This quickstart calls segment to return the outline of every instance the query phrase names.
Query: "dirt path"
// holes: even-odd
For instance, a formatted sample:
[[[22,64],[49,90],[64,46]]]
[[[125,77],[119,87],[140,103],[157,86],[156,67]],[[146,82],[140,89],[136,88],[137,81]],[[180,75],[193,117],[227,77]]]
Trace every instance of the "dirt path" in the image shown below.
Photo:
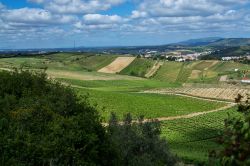
[[[233,107],[237,105],[236,103],[231,103],[226,106],[216,109],[208,111],[201,112],[197,112],[184,115],[175,116],[167,117],[163,117],[148,119],[144,119],[143,123],[149,122],[153,120],[163,121],[167,121],[181,119],[188,119],[199,116],[211,113],[222,111]],[[102,123],[103,126],[108,126],[108,123]],[[138,121],[136,120],[131,121],[134,123],[138,123]],[[119,122],[119,124],[124,124],[121,122]]]
[[[217,112],[231,108],[235,106],[236,105],[237,105],[236,103],[233,103],[229,104],[226,106],[213,110],[202,112],[198,112],[185,115],[175,116],[171,117],[167,117],[155,118],[159,121],[175,120],[178,119],[185,119],[192,118],[198,116],[207,114]],[[145,119],[145,122],[149,121],[149,119]]]
[[[145,74],[145,77],[148,78],[152,77],[158,70],[163,64],[163,62],[156,62],[152,68],[151,68],[147,74]]]
[[[135,60],[135,57],[119,57],[115,59],[112,63],[105,67],[99,70],[98,72],[107,73],[117,73],[124,69],[125,68]]]

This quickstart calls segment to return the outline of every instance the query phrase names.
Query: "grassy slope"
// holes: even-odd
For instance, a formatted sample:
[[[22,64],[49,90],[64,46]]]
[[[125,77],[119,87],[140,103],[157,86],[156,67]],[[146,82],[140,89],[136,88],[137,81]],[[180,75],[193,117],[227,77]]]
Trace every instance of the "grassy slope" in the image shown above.
[[[86,53],[82,54],[60,53],[56,54],[55,54],[44,56],[25,58],[20,57],[14,58],[10,58],[0,59],[0,67],[14,67],[18,68],[22,67],[35,69],[39,69],[47,67],[48,69],[55,70],[63,70],[80,71],[93,70],[95,71],[107,65],[113,61],[117,56],[102,56],[94,55]]]
[[[177,78],[181,68],[182,64],[183,63],[175,62],[165,62],[157,72],[153,78],[154,79],[167,82],[175,82]]]
[[[76,62],[83,66],[87,69],[90,70],[94,70],[96,71],[108,65],[118,57],[114,56],[89,56],[91,57],[82,58],[77,61],[74,62]]]
[[[173,152],[177,154],[178,156],[182,158],[190,161],[194,161],[198,163],[206,162],[208,159],[208,155],[210,150],[218,149],[218,146],[214,139],[219,136],[219,132],[223,130],[224,124],[224,119],[226,119],[228,112],[234,116],[239,116],[239,112],[238,114],[234,109],[227,110],[208,114],[188,119],[182,119],[171,121],[166,121],[162,123],[162,136],[166,137],[168,141]]]
[[[147,59],[140,59],[138,58],[136,59],[127,67],[120,72],[120,74],[123,74],[135,76],[144,77],[147,72],[151,69],[155,62],[155,61]]]
[[[140,79],[142,80],[102,80],[84,81],[73,79],[65,78],[63,79],[59,79],[59,80],[73,85],[80,86],[86,88],[97,90],[108,91],[115,91],[120,92],[124,91],[129,92],[137,92],[143,90],[153,89],[155,88],[174,87],[178,87],[182,85],[178,84],[177,84],[162,82],[154,80]]]

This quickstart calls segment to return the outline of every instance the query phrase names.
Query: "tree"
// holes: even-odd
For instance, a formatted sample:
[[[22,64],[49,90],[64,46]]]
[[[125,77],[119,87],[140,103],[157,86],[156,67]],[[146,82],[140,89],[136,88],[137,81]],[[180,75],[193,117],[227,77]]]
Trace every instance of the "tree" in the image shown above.
[[[221,137],[219,139],[219,143],[223,146],[222,150],[217,151],[213,151],[210,153],[211,165],[215,165],[215,164],[219,165],[232,166],[246,166],[250,165],[250,106],[248,101],[244,102],[241,102],[243,96],[239,95],[238,96],[235,101],[239,103],[238,110],[238,112],[242,113],[242,117],[233,117],[229,116],[225,121],[225,128],[223,132]]]
[[[33,73],[26,71],[15,71],[13,72],[0,72],[0,165],[23,166],[72,165],[109,165],[112,161],[113,156],[115,156],[110,148],[110,142],[104,128],[103,128],[98,114],[96,110],[88,104],[87,99],[79,100],[72,89],[64,86],[57,82],[47,79],[46,73]]]
[[[132,116],[129,114],[126,115],[122,123],[119,123],[115,114],[112,112],[108,128],[108,133],[112,141],[113,147],[118,155],[117,159],[115,161],[115,165],[126,166],[159,166],[164,165],[171,166],[175,164],[176,160],[171,154],[168,149],[166,141],[160,138],[160,123],[154,120],[147,122],[143,122],[143,117],[139,117],[138,123],[132,123]]]

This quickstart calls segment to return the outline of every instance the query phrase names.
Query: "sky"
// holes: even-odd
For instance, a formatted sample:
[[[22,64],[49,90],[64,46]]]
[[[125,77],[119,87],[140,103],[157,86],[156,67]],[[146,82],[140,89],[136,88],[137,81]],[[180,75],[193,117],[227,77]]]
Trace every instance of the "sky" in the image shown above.
[[[73,47],[75,42],[77,47],[114,46],[127,46],[158,45],[178,42],[183,40],[207,37],[250,37],[250,0],[0,0],[0,49],[40,48],[52,48]]]

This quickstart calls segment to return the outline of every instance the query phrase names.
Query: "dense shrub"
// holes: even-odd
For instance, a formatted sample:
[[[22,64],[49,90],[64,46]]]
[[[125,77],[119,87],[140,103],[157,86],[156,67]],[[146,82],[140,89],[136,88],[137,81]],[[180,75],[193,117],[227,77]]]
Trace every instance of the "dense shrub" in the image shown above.
[[[242,113],[242,116],[236,117],[229,116],[225,121],[225,128],[221,136],[218,141],[223,146],[222,150],[210,152],[210,164],[213,165],[237,166],[246,166],[250,165],[250,105],[248,101],[246,103],[242,103],[241,100],[242,96],[240,94],[237,99],[236,97],[236,102],[239,102],[238,111]]]
[[[129,114],[126,115],[122,123],[118,122],[116,115],[112,113],[108,128],[108,133],[112,141],[113,147],[116,151],[117,157],[115,161],[115,165],[124,166],[171,166],[175,165],[176,161],[175,157],[172,156],[168,149],[167,144],[165,140],[160,138],[160,123],[157,121],[143,122],[143,118],[139,118],[139,123],[133,123],[131,115]]]
[[[71,165],[109,165],[112,161],[112,156],[106,133],[100,122],[97,111],[88,104],[85,99],[80,101],[69,87],[66,87],[56,82],[51,81],[46,78],[46,74],[42,73],[31,73],[27,71],[16,71],[14,72],[0,72],[0,165],[22,166]]]

